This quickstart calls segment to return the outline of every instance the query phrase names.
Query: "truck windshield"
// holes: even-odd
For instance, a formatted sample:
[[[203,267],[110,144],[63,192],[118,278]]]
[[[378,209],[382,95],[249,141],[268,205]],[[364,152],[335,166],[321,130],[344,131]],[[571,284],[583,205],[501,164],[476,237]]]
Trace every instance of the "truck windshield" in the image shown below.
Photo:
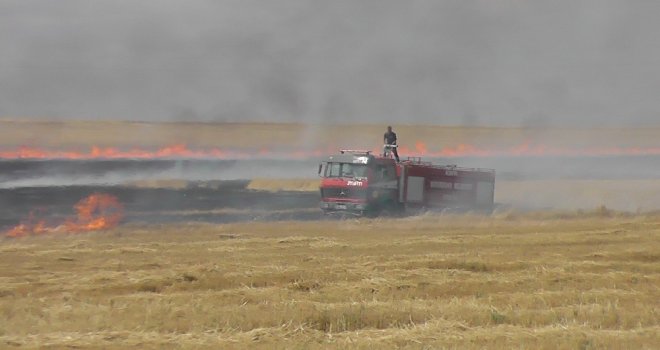
[[[367,165],[363,164],[339,163],[327,163],[325,174],[325,177],[338,177],[361,178],[366,178],[368,175],[368,169]]]

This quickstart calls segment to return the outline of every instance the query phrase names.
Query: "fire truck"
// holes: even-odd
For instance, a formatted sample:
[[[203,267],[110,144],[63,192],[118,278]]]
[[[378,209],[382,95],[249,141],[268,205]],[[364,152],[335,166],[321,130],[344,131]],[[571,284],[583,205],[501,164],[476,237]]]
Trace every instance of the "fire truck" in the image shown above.
[[[495,173],[494,169],[464,168],[453,165],[439,165],[424,161],[418,157],[413,157],[397,162],[389,155],[375,156],[371,151],[351,150],[342,150],[340,153],[328,156],[319,166],[318,172],[321,179],[320,191],[321,197],[320,208],[327,214],[339,213],[360,216],[394,215],[409,212],[456,210],[492,211],[494,202],[494,193]]]

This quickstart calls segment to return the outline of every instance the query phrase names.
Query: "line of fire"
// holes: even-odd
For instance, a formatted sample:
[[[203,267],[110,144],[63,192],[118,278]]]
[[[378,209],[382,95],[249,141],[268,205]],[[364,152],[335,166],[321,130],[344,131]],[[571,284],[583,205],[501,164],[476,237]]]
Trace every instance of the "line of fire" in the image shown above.
[[[65,159],[80,160],[103,159],[156,159],[179,158],[204,159],[239,159],[262,158],[305,159],[322,157],[337,150],[335,148],[308,150],[278,149],[232,149],[210,148],[195,148],[182,144],[175,144],[153,149],[143,149],[139,148],[125,149],[114,147],[101,147],[95,146],[88,150],[65,150],[49,149],[30,146],[24,146],[11,149],[0,149],[0,159],[10,160],[23,159]],[[448,146],[435,150],[427,146],[424,142],[419,141],[412,147],[401,147],[400,153],[429,158],[486,157],[547,156],[577,157],[588,156],[619,156],[660,155],[660,147],[592,147],[576,148],[556,146],[542,144],[524,143],[507,147],[491,147],[466,144],[460,144],[453,146]],[[372,149],[371,153],[379,153]]]

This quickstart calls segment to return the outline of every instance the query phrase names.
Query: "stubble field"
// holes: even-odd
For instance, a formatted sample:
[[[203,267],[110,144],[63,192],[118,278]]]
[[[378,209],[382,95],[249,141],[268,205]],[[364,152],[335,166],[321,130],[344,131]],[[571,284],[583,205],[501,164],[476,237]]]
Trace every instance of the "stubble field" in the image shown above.
[[[592,212],[540,213],[502,213],[489,216],[424,216],[396,219],[232,224],[126,225],[107,232],[76,235],[55,235],[0,241],[0,347],[41,348],[342,348],[547,348],[589,349],[604,348],[660,348],[660,214],[630,215],[601,210]]]

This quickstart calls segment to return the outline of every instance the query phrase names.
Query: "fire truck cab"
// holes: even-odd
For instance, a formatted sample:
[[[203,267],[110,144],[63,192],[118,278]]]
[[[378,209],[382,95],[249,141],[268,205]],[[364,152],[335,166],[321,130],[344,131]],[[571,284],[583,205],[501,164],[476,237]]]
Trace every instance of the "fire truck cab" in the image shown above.
[[[495,171],[491,169],[461,168],[454,165],[435,165],[429,162],[424,162],[419,158],[409,158],[398,163],[389,157],[374,156],[370,151],[342,150],[339,154],[328,156],[319,166],[319,174],[321,178],[320,192],[321,196],[320,208],[327,213],[348,213],[356,215],[377,215],[385,213],[400,213],[406,211],[442,210],[446,209],[491,211],[494,201],[494,189]]]

